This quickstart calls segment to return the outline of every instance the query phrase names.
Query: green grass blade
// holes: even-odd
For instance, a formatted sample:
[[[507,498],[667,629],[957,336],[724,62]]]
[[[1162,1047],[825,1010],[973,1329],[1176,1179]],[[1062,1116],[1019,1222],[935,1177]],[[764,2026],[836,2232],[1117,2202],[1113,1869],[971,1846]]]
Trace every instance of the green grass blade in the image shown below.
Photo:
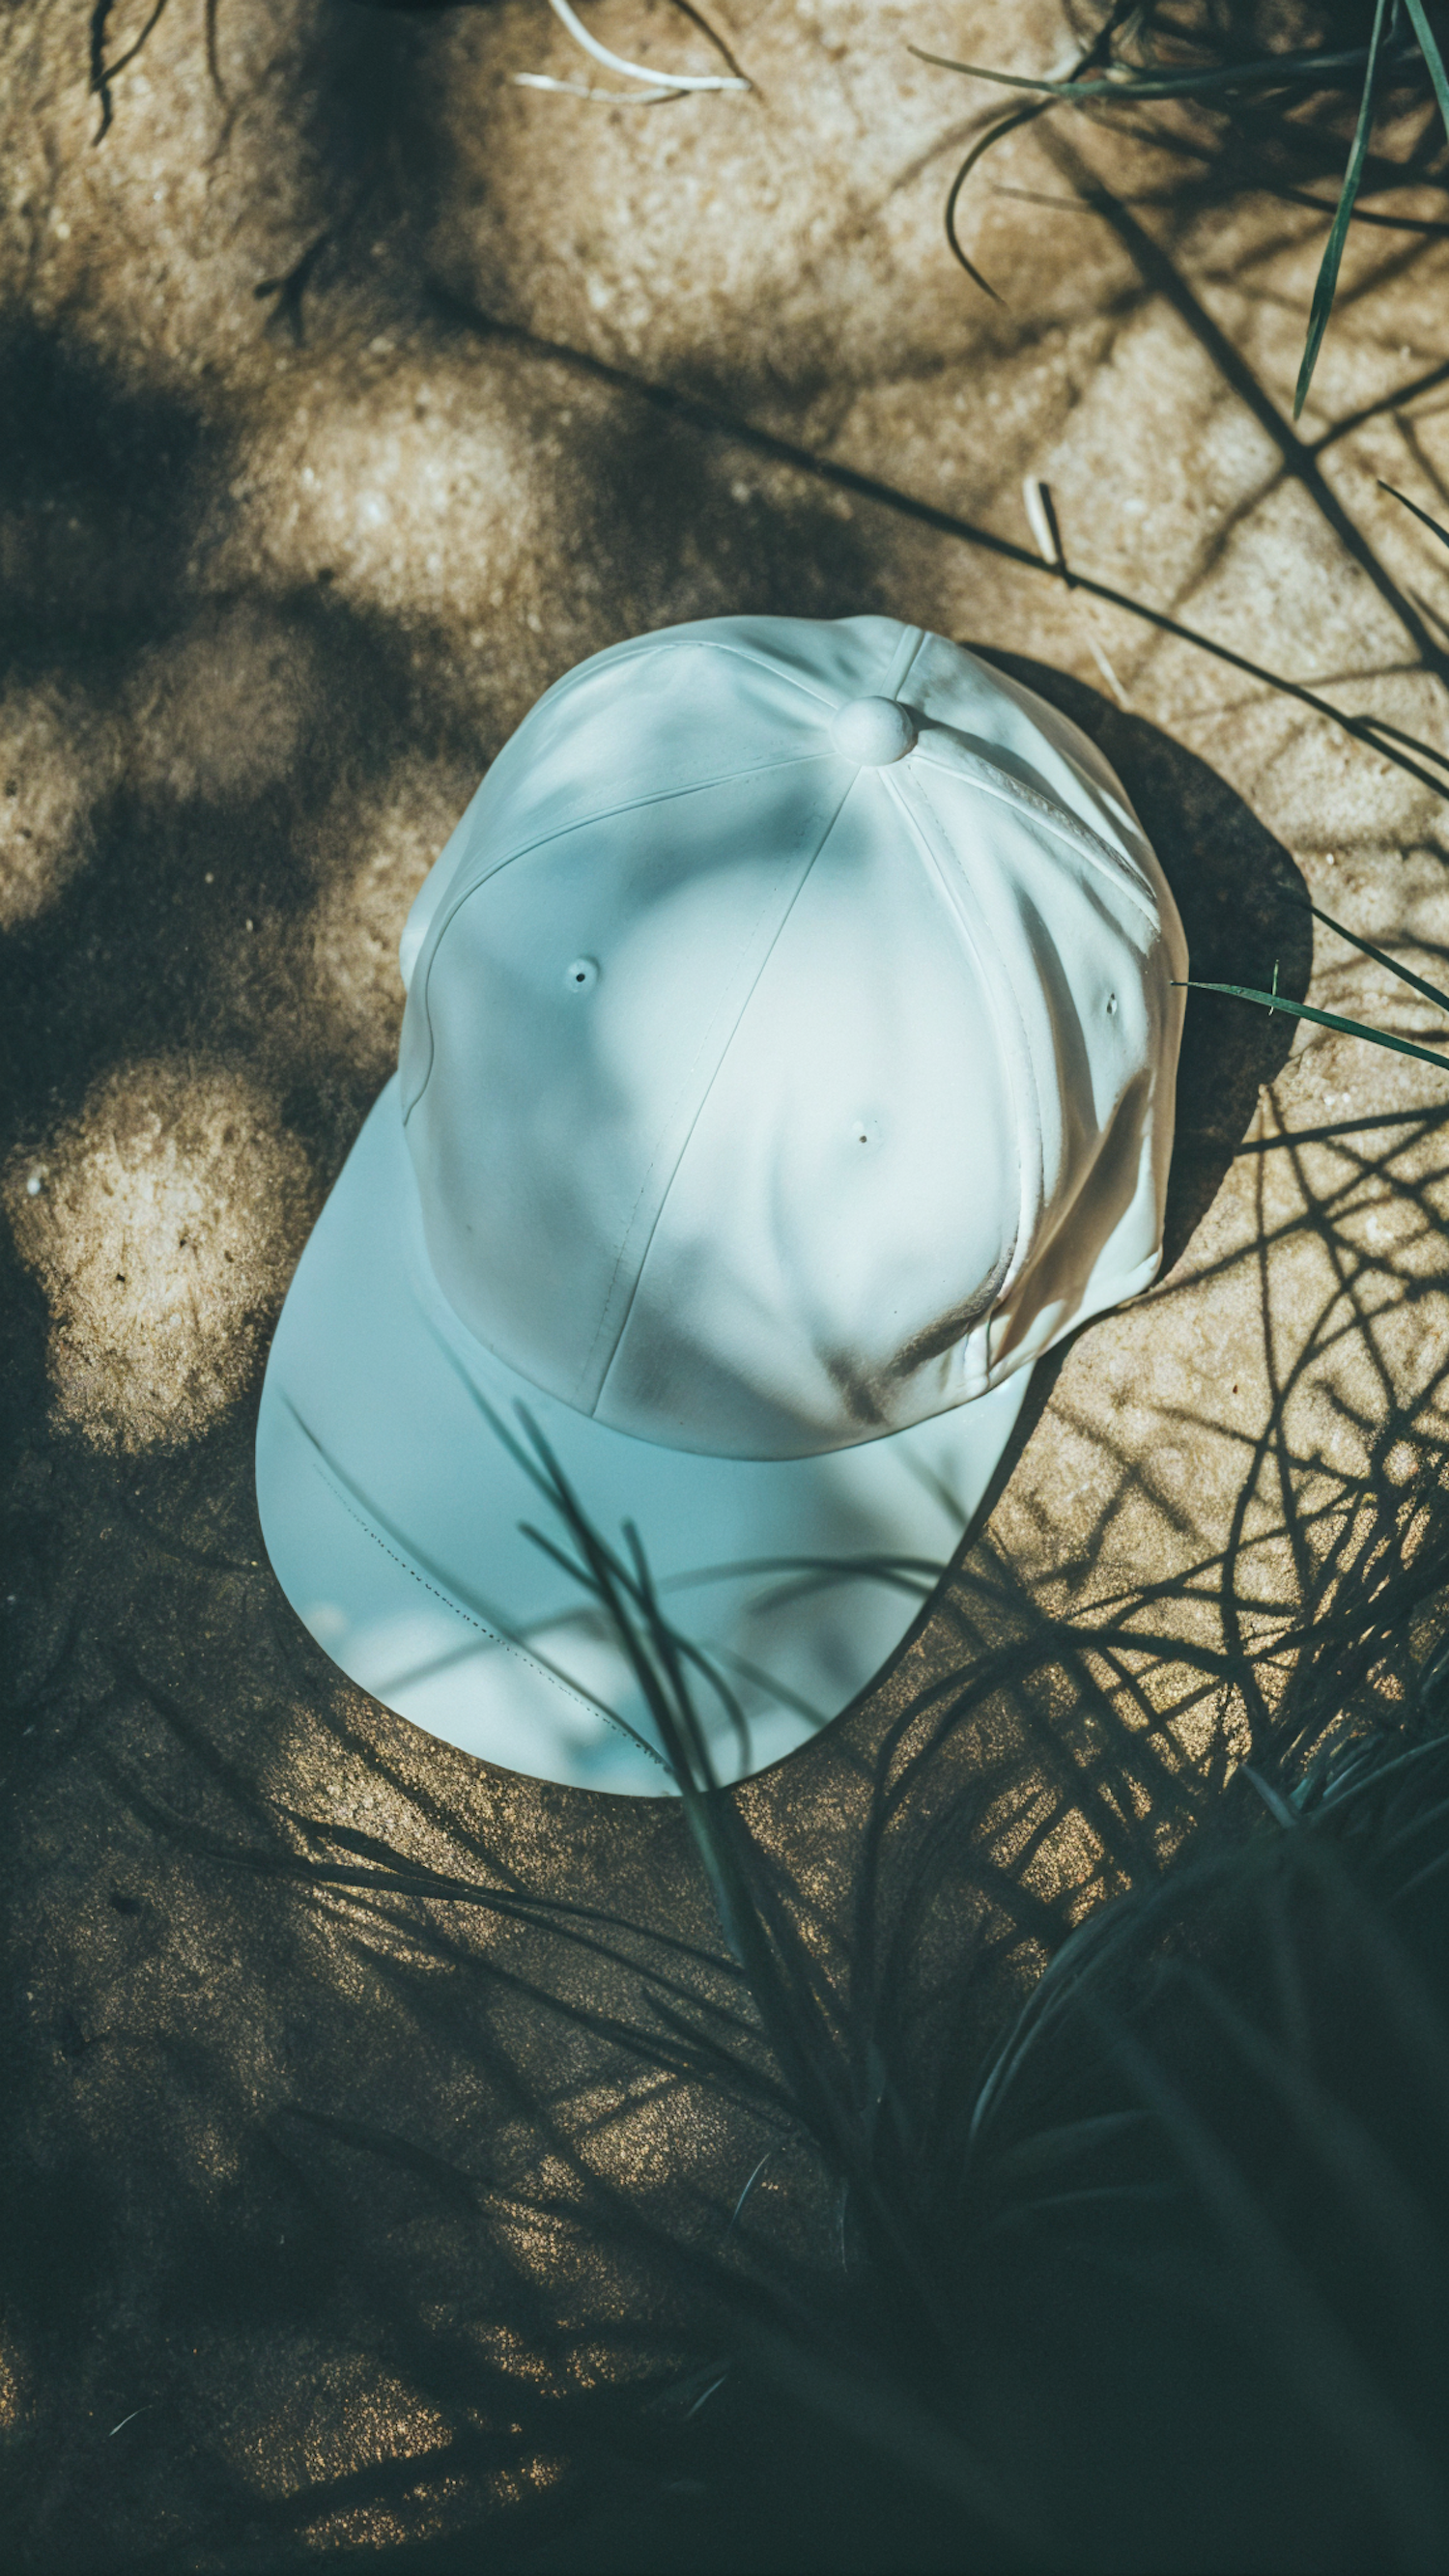
[[[1010,110],[991,125],[971,146],[957,171],[947,195],[944,211],[944,224],[947,241],[954,257],[976,285],[998,304],[1002,297],[971,260],[961,244],[957,227],[957,216],[960,199],[971,174],[985,153],[1009,134],[1029,124],[1048,110],[1052,103],[1050,99],[1033,99],[1029,104]]]
[[[1295,393],[1292,418],[1299,419],[1311,381],[1335,296],[1342,253],[1365,164],[1371,132],[1379,56],[1388,0],[1376,0],[1375,10],[1357,126],[1339,200],[1315,284],[1306,342]]]
[[[972,280],[996,302],[1003,300],[970,259],[959,238],[957,214],[964,187],[985,153],[1008,135],[1027,126],[1049,111],[1056,102],[1050,94],[1032,96],[1026,104],[1006,110],[968,149],[949,190],[944,212],[946,237],[954,257]],[[1072,81],[1086,77],[1105,50],[1110,53],[1111,39],[1131,0],[1115,0],[1111,12],[1073,68]]]
[[[1417,1058],[1449,1073],[1449,1058],[1419,1045],[1346,1018],[1267,992],[1234,984],[1201,982],[1195,979],[1183,979],[1184,988],[1221,994],[1251,1002],[1267,1009],[1303,1019],[1335,1031],[1364,1039],[1383,1048]]]
[[[1423,0],[1406,0],[1407,11],[1427,67],[1446,130],[1449,135],[1449,78],[1439,46],[1429,23]]]
[[[1296,1812],[1275,1787],[1263,1777],[1251,1763],[1244,1761],[1239,1765],[1240,1775],[1246,1779],[1267,1810],[1282,1829],[1296,1831],[1300,1820]]]
[[[1211,92],[1222,88],[1258,86],[1282,80],[1318,83],[1327,72],[1352,69],[1371,61],[1377,38],[1369,45],[1335,53],[1311,52],[1263,57],[1237,65],[1221,65],[1195,72],[1152,74],[1090,80],[1034,78],[948,58],[909,44],[907,51],[927,64],[1032,93],[1070,100],[1101,98],[1135,101]]]

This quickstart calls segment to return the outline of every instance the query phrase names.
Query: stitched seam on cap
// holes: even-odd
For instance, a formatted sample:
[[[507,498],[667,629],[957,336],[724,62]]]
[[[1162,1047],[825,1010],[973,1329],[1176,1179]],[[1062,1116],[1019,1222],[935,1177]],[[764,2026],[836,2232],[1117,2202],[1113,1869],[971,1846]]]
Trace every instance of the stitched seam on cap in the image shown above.
[[[788,903],[781,912],[774,931],[734,1015],[734,1019],[678,1149],[636,1267],[634,1280],[589,1412],[595,1416],[636,1299],[644,1267],[666,1205],[672,1184],[741,1022],[790,917],[837,824],[859,775],[855,772],[847,784],[805,868],[800,873]],[[630,1213],[606,1294],[598,1328],[579,1382],[587,1376],[605,1326],[610,1299],[627,1251],[633,1226],[658,1160],[657,1147]]]
[[[728,784],[816,761],[838,760],[840,756],[827,745],[819,751],[768,760],[682,786],[661,788],[653,794],[633,796],[616,804],[577,817],[511,852],[455,896],[425,935],[426,963],[420,951],[409,1001],[415,992],[428,1035],[429,1057],[427,1071],[412,1098],[402,1110],[402,1124],[406,1126],[430,1082],[436,1054],[429,1002],[430,981],[439,946],[447,930],[467,903],[510,866],[578,830],[591,829],[622,814],[637,812],[679,797],[708,792]]]
[[[919,627],[907,628],[899,642],[888,666],[883,694],[892,698],[898,698],[927,642],[927,630]]]
[[[721,653],[741,661],[797,688],[815,703],[829,709],[833,703],[825,690],[812,684],[796,672],[768,659],[761,653],[743,645],[710,638],[697,638],[686,643],[682,641],[674,649],[681,651],[696,649]]]
[[[933,758],[926,744],[920,744],[917,766],[959,779],[964,778],[998,800],[1035,815],[1055,836],[1090,860],[1155,927],[1159,918],[1158,907],[1125,853],[1117,851],[1080,818],[1065,811],[1044,794],[1009,776],[980,754],[970,750],[960,756],[970,767],[962,768],[939,757]]]

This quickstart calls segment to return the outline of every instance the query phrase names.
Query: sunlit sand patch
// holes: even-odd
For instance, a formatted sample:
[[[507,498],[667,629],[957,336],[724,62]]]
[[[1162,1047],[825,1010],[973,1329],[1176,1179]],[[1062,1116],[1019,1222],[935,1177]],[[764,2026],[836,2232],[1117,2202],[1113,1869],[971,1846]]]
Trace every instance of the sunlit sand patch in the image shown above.
[[[4,1177],[4,1198],[19,1250],[45,1290],[50,1309],[49,1368],[59,1414],[98,1447],[126,1452],[177,1443],[200,1433],[241,1392],[315,1211],[310,1169],[301,1145],[284,1131],[266,1095],[239,1072],[156,1058],[107,1076],[39,1154],[13,1159]]]
[[[409,640],[414,669],[429,663],[429,683],[470,709],[486,706],[490,749],[507,736],[544,685],[619,632],[619,611],[607,604],[596,529],[597,477],[587,469],[591,440],[610,433],[611,397],[521,353],[429,329],[310,364],[306,401],[283,385],[247,419],[236,476],[206,533],[208,579],[242,588],[261,582],[294,591],[313,586],[354,619],[393,621],[394,640]]]
[[[94,807],[114,776],[116,760],[115,728],[75,691],[44,681],[0,692],[0,930],[13,931],[42,914],[92,853]]]
[[[282,2404],[254,2412],[248,2407],[230,2410],[223,2438],[226,2456],[254,2495],[282,2498],[313,2482],[319,2486],[361,2475],[378,2464],[444,2452],[452,2427],[417,2391],[362,2356],[300,2343]]]
[[[180,798],[249,796],[285,776],[294,763],[318,701],[315,647],[296,625],[254,600],[204,607],[179,635],[141,660],[133,694],[132,774],[147,792]]]

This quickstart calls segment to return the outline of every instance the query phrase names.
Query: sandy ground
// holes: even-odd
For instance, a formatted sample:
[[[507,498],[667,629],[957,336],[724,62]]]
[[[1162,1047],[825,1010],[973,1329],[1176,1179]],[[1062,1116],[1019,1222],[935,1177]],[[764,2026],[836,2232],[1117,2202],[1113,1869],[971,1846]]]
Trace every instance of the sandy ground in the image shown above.
[[[332,0],[220,0],[211,67],[197,0],[175,0],[113,86],[103,140],[80,0],[33,0],[4,21],[0,739],[11,1529],[6,1611],[19,1687],[5,1751],[17,1898],[8,1959],[17,2091],[4,2117],[20,2244],[5,2295],[4,2391],[28,2565],[58,2569],[184,2543],[189,2561],[472,2523],[495,2492],[467,2370],[524,2368],[528,2297],[567,2313],[577,2376],[605,2375],[670,2306],[658,2277],[621,2280],[577,2221],[535,2111],[674,2230],[709,2237],[761,2153],[759,2128],[685,2080],[645,2080],[603,2015],[637,2015],[640,1968],[667,1934],[719,1947],[678,1808],[597,1800],[488,1772],[362,1699],[300,1632],[262,1557],[249,1450],[266,1339],[306,1232],[397,1046],[401,919],[477,777],[541,688],[586,652],[638,630],[710,613],[890,611],[1000,655],[1097,734],[1131,789],[1180,897],[1198,975],[1280,987],[1432,1041],[1439,1015],[1308,916],[1303,895],[1435,980],[1447,959],[1445,554],[1379,482],[1439,511],[1449,476],[1442,239],[1362,227],[1300,430],[1290,398],[1324,219],[1082,122],[1018,134],[986,165],[963,209],[963,237],[1004,301],[973,289],[944,246],[941,199],[987,93],[909,56],[907,40],[1040,72],[1072,58],[1055,4],[720,0],[713,17],[754,86],[645,108],[540,93],[511,75],[577,76],[583,60],[538,0],[395,17]],[[907,1983],[927,2034],[935,1975],[973,1960],[982,2017],[1083,1903],[1140,1873],[1274,1724],[1311,1724],[1326,1620],[1367,1634],[1375,1586],[1420,1532],[1445,1441],[1444,1079],[1429,1066],[1223,1002],[1191,1005],[1166,1274],[1145,1301],[1091,1329],[1050,1373],[987,1529],[892,1677],[808,1751],[739,1795],[832,1962],[843,1958],[867,1818],[894,1798],[878,1902],[905,1922],[919,1837],[955,1798],[974,1797],[955,1905],[919,1934]],[[588,18],[624,54],[700,71],[718,58],[664,0],[599,0]],[[420,1865],[512,1905],[322,1887],[308,1868],[357,1857]],[[810,2240],[819,2178],[782,2154],[754,2196],[754,2228]],[[614,1966],[581,1968],[538,1911],[559,1895],[624,1917]],[[1024,475],[1049,482],[1075,586],[1042,560],[1023,507]],[[994,1654],[998,1673],[917,1767],[954,1675]],[[1362,1654],[1347,1681],[1393,1695],[1397,1667]],[[145,22],[122,0],[106,40],[114,63]],[[561,2034],[533,1990],[602,2017]]]

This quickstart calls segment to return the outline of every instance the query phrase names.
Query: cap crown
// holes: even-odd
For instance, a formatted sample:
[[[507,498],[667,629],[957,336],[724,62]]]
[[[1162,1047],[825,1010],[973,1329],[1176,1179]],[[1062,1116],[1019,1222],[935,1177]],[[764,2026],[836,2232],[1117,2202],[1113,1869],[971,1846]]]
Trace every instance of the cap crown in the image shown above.
[[[584,663],[545,694],[496,761],[415,906],[404,941],[403,1109],[431,1266],[453,1310],[477,1338],[533,1383],[612,1427],[676,1448],[760,1459],[819,1453],[887,1434],[977,1394],[1082,1318],[1145,1284],[1157,1260],[1185,953],[1171,899],[1120,786],[1076,728],[951,644],[885,618],[722,619],[633,640]]]

